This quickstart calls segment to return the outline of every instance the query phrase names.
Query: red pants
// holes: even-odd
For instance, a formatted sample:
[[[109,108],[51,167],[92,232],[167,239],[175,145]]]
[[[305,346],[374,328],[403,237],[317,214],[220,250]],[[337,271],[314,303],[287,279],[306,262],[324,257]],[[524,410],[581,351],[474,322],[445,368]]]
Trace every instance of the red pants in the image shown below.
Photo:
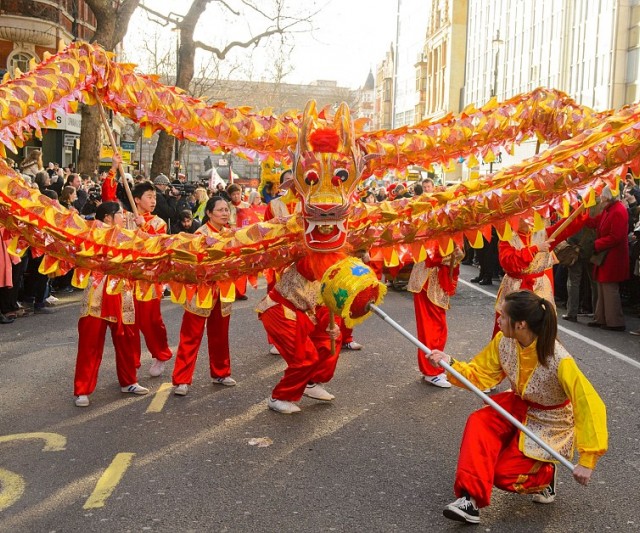
[[[454,487],[456,497],[461,497],[465,492],[476,499],[478,507],[484,507],[490,504],[492,485],[509,492],[532,493],[540,492],[552,481],[555,466],[551,463],[536,460],[525,456],[518,448],[518,442],[520,431],[491,407],[486,406],[470,415],[463,434]],[[527,404],[511,390],[492,396],[494,400],[517,419],[522,422],[526,416]]]
[[[287,364],[283,377],[273,390],[272,395],[274,399],[296,402],[300,400],[308,383],[325,383],[331,380],[334,374],[338,359],[341,343],[340,335],[335,341],[336,347],[335,354],[331,356],[331,341],[326,331],[329,321],[329,311],[324,307],[318,307],[316,315],[318,324],[314,325],[304,313],[298,312],[296,321],[285,318],[282,305],[278,304],[270,308],[259,316],[267,332]]]
[[[230,316],[222,317],[221,312],[221,306],[219,298],[209,317],[203,317],[185,310],[180,331],[180,339],[172,379],[174,385],[186,384],[191,385],[197,357],[206,323],[210,372],[211,378],[224,378],[230,376],[231,371],[230,364],[229,338],[228,336]]]
[[[103,354],[107,327],[111,328],[111,334],[115,352],[117,377],[121,387],[131,385],[137,382],[137,368],[140,358],[140,339],[137,326],[111,322],[95,317],[87,316],[80,318],[78,325],[79,338],[74,383],[74,395],[90,395],[95,390]]]
[[[446,314],[446,310],[432,303],[429,299],[427,295],[426,285],[419,293],[414,293],[414,306],[416,318],[417,338],[426,346],[430,349],[444,350],[446,344],[448,333]],[[440,367],[437,367],[431,364],[422,350],[418,350],[418,363],[420,371],[427,376],[437,376],[445,371]]]
[[[163,321],[160,307],[161,299],[157,298],[147,301],[140,301],[134,298],[136,319],[136,323],[145,340],[147,347],[153,358],[163,361],[171,359],[172,353],[168,345],[167,332],[165,325]]]

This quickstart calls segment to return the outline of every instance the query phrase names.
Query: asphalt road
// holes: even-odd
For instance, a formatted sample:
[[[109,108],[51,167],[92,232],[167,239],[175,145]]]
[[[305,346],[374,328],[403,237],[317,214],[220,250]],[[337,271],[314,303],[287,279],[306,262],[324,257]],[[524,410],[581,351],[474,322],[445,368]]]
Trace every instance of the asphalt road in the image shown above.
[[[253,310],[263,291],[249,291],[250,300],[235,305],[231,323],[232,365],[236,388],[213,386],[208,378],[205,347],[201,348],[193,386],[187,397],[174,397],[168,387],[170,369],[163,378],[148,378],[149,355],[144,355],[139,381],[153,392],[144,398],[120,393],[109,340],[96,390],[87,409],[74,407],[72,392],[79,294],[62,300],[55,314],[26,317],[0,329],[0,532],[176,531],[290,532],[297,531],[379,532],[454,531],[468,527],[443,518],[442,507],[453,500],[452,485],[461,434],[467,415],[481,403],[467,390],[433,388],[420,380],[414,347],[375,316],[356,329],[356,339],[366,346],[361,352],[344,352],[328,389],[337,396],[330,405],[303,398],[299,415],[285,416],[266,410],[266,399],[284,368],[281,358],[268,355],[264,332]],[[595,331],[581,324],[563,323],[560,338],[607,403],[611,450],[600,463],[588,488],[575,484],[566,468],[560,472],[557,502],[546,506],[533,504],[528,497],[495,490],[491,507],[483,509],[476,531],[532,532],[639,531],[637,498],[640,493],[640,339],[626,333]],[[488,341],[492,322],[492,295],[497,287],[480,288],[461,281],[449,315],[450,335],[447,351],[467,360]],[[382,308],[410,331],[415,330],[411,297],[407,293],[390,291]],[[183,310],[167,301],[162,308],[174,349]],[[463,266],[462,279],[470,279],[476,271]],[[631,317],[628,326],[637,327],[640,319]]]

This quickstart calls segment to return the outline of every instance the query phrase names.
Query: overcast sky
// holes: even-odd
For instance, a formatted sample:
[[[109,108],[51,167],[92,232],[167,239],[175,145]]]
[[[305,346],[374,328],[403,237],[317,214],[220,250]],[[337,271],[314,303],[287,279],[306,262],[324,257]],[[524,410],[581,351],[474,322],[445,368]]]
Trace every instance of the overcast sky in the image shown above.
[[[360,87],[365,81],[370,69],[375,73],[376,64],[383,59],[395,36],[395,14],[397,0],[289,0],[293,7],[310,12],[325,6],[314,19],[315,30],[291,35],[295,45],[289,64],[293,71],[283,81],[290,83],[309,83],[317,79],[337,81],[339,85],[354,88]],[[216,5],[212,5],[205,13],[196,31],[196,39],[220,47],[233,40],[244,40],[251,31],[257,32],[260,23],[238,23],[237,19],[224,19]],[[144,61],[139,55],[141,39],[150,39],[153,31],[159,31],[169,51],[175,50],[175,33],[150,22],[147,16],[140,9],[133,15],[125,42],[126,59],[143,65]],[[143,0],[146,5],[165,14],[171,10],[178,14],[185,14],[191,4],[191,0]],[[253,79],[260,79],[261,63],[268,61],[257,52],[253,51]],[[240,61],[250,61],[236,56]]]

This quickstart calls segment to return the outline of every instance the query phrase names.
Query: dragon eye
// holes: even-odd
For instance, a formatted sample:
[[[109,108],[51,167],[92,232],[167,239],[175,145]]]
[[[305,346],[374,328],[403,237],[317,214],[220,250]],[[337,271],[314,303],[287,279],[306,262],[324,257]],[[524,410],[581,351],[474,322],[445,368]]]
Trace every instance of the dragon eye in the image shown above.
[[[318,183],[319,181],[319,177],[316,171],[312,170],[311,170],[306,173],[305,178],[305,183],[308,185],[314,185]]]
[[[334,186],[338,186],[348,180],[349,176],[349,174],[347,170],[343,169],[337,169],[332,179],[332,183]]]

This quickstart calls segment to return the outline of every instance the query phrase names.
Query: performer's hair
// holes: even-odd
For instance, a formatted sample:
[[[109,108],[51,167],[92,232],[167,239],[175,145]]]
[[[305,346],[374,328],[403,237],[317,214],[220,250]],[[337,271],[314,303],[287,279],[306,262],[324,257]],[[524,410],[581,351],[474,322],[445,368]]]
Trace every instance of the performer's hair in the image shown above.
[[[288,178],[288,174],[292,174],[292,169],[286,169],[280,174],[280,178],[279,180],[280,184],[284,183]]]
[[[519,321],[525,321],[530,329],[537,337],[537,349],[538,360],[541,365],[546,366],[548,358],[553,356],[557,334],[557,318],[555,307],[547,300],[538,296],[529,290],[523,290],[507,295],[505,299],[504,310],[509,319],[512,327]]]
[[[221,196],[216,195],[209,198],[205,206],[205,214],[203,217],[202,223],[203,225],[207,223],[209,219],[207,213],[214,210],[217,203],[221,201],[228,205],[227,201]]]
[[[132,191],[132,196],[135,198],[141,198],[145,192],[151,191],[154,192],[156,191],[154,184],[149,181],[138,182],[133,188]]]
[[[117,212],[121,211],[122,208],[118,202],[109,201],[101,203],[96,209],[95,218],[100,221],[104,222],[105,217],[109,216],[113,217]]]

